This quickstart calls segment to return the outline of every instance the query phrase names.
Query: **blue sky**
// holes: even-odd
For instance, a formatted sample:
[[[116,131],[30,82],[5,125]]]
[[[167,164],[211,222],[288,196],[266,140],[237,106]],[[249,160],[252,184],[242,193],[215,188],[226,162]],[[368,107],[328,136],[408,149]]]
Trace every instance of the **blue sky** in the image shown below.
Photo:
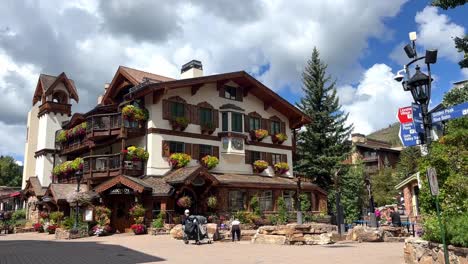
[[[337,89],[344,111],[350,114],[348,122],[354,124],[355,132],[367,134],[395,122],[397,108],[411,104],[411,94],[403,92],[400,84],[393,81],[393,76],[408,60],[400,46],[408,42],[408,31],[418,31],[418,49],[439,48],[438,63],[432,67],[434,76],[433,104],[437,104],[453,82],[468,78],[468,70],[462,72],[456,62],[464,55],[456,53],[451,36],[467,34],[468,30],[468,5],[450,10],[428,7],[428,0],[402,0],[380,1],[371,0],[331,1],[276,0],[217,1],[199,0],[187,1],[175,0],[171,1],[161,0],[119,1],[95,0],[45,1],[5,0],[0,11],[0,71],[0,112],[0,155],[11,155],[23,161],[27,113],[31,107],[31,100],[40,72],[55,75],[65,72],[75,81],[81,102],[71,108],[75,112],[84,112],[94,107],[97,97],[103,93],[103,85],[111,80],[119,64],[179,79],[181,65],[193,59],[202,61],[205,75],[232,71],[245,70],[292,103],[297,102],[301,95],[301,73],[315,46],[319,49],[322,60],[328,64],[329,73],[337,82]]]

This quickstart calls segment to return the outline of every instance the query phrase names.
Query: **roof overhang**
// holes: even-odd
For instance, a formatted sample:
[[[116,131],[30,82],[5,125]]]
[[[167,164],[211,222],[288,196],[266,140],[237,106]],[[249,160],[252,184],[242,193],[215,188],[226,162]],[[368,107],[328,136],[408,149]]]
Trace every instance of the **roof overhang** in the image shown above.
[[[111,188],[120,184],[132,189],[134,191],[139,193],[143,193],[145,191],[149,191],[153,190],[151,188],[133,180],[132,177],[121,175],[118,176],[113,178],[109,180],[102,183],[94,188],[95,192],[98,193],[103,193],[103,192],[108,190]]]
[[[419,182],[419,176],[420,172],[417,172],[404,180],[395,186],[395,189],[399,190],[403,188],[405,186],[414,181]]]

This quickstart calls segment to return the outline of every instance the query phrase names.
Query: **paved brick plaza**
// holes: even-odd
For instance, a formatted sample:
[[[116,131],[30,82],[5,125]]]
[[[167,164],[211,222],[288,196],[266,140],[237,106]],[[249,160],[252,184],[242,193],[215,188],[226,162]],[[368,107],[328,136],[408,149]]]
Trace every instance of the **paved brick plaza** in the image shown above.
[[[291,246],[253,245],[248,242],[224,243],[217,243],[210,245],[186,245],[181,241],[176,241],[167,236],[135,236],[131,234],[123,234],[106,237],[92,237],[70,241],[55,241],[52,235],[33,233],[26,234],[0,235],[0,264],[20,264],[24,263],[33,264],[61,264],[120,263],[124,264],[151,263],[232,263],[240,264],[291,263],[295,264],[306,263],[370,263],[374,264],[385,263],[403,263],[403,243],[340,243],[328,246]]]

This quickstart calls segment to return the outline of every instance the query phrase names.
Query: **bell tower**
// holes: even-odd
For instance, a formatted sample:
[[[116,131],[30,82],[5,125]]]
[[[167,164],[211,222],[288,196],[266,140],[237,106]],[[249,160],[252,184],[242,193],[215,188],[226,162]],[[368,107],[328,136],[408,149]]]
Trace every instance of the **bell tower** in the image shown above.
[[[61,129],[63,121],[68,121],[71,115],[71,98],[78,102],[79,98],[73,80],[69,79],[64,72],[59,75],[54,76],[43,74],[40,75],[33,98],[32,107],[28,114],[27,135],[27,140],[25,150],[23,177],[23,189],[27,181],[31,177],[37,177],[43,187],[47,187],[51,182],[51,177],[54,161],[54,155],[56,151],[55,144],[55,135],[56,131]]]

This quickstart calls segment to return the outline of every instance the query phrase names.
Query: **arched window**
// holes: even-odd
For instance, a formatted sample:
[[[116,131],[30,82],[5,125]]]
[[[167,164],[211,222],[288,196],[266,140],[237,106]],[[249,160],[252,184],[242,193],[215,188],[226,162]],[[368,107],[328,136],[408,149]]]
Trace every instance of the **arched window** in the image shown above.
[[[65,92],[61,91],[55,91],[52,96],[52,102],[58,103],[61,104],[67,104],[68,102],[68,96]]]

